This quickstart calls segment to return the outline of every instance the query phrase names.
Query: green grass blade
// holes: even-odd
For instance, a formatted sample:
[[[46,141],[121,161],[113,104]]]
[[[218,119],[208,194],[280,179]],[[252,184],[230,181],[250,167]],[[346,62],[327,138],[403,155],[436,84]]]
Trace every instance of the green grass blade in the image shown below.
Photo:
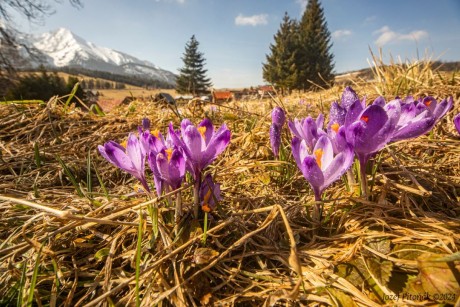
[[[41,167],[42,163],[41,164],[41,159],[39,149],[38,143],[36,141],[34,144],[34,157],[35,163],[38,168]]]
[[[39,270],[41,252],[43,247],[43,244],[42,244],[35,260],[35,264],[30,287],[27,302],[27,306],[32,306],[32,302],[33,300],[35,287],[38,274],[38,268]]]
[[[97,115],[103,117],[101,116],[105,116],[105,114],[97,104],[94,104],[90,106],[90,111]]]
[[[108,190],[107,190],[103,181],[98,171],[96,166],[93,164],[92,164],[97,178],[100,185],[107,199],[111,198],[109,196]]]
[[[88,150],[87,159],[87,178],[86,182],[87,186],[87,192],[89,197],[92,198],[92,182],[91,163],[91,149]]]
[[[66,101],[64,108],[65,112],[66,111],[68,106],[73,98],[74,98],[79,86],[79,82],[76,82],[74,86]]]
[[[26,277],[27,266],[24,262],[23,264],[23,267],[21,277],[19,284],[18,294],[16,306],[21,307],[23,304],[23,294]]]
[[[76,178],[72,172],[67,166],[62,159],[58,156],[56,156],[56,157],[64,172],[71,182],[72,184],[75,188],[77,192],[78,196],[83,197],[85,196],[81,189],[79,184],[78,183]]]
[[[142,211],[143,210],[139,209],[139,220],[138,233],[138,237],[136,249],[136,253],[135,282],[136,303],[136,307],[139,307],[141,303],[139,282],[140,276],[140,263],[141,259],[142,241],[143,219]]]

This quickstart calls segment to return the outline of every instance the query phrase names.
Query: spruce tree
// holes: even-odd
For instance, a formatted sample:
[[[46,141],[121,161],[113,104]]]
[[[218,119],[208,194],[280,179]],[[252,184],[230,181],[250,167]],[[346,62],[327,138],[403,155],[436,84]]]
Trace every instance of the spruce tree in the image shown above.
[[[334,66],[331,50],[332,45],[331,40],[331,35],[327,27],[327,23],[325,19],[323,10],[318,0],[309,0],[308,4],[299,24],[299,32],[300,36],[298,58],[297,57],[298,73],[298,77],[297,88],[305,90],[310,89],[315,86],[314,84],[324,87],[328,87],[332,82],[334,78],[333,72]]]
[[[207,70],[204,68],[205,60],[202,53],[198,51],[199,42],[196,40],[194,34],[185,46],[185,51],[182,58],[185,66],[179,69],[180,74],[176,81],[176,89],[178,93],[190,93],[195,96],[209,92],[208,88],[212,86],[210,79],[206,77]]]
[[[298,45],[298,25],[296,21],[291,19],[286,12],[282,22],[278,31],[274,37],[274,44],[270,44],[270,55],[266,55],[266,63],[263,64],[263,76],[264,80],[279,88],[282,92],[284,94],[294,88],[296,84],[298,75],[296,61]]]

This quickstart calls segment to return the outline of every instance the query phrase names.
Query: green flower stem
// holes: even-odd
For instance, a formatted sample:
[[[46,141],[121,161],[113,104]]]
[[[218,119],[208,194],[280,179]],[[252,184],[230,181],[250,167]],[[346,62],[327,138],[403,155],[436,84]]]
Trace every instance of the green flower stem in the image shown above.
[[[175,225],[174,225],[176,229],[176,237],[180,228],[178,227],[182,214],[182,200],[181,193],[180,191],[176,193],[176,197],[175,216]]]
[[[194,218],[197,219],[198,219],[199,210],[200,202],[200,198],[199,196],[201,184],[201,173],[199,173],[195,181],[194,188]]]
[[[203,231],[202,244],[205,245],[206,243],[207,237],[208,221],[208,212],[205,212],[204,220]]]

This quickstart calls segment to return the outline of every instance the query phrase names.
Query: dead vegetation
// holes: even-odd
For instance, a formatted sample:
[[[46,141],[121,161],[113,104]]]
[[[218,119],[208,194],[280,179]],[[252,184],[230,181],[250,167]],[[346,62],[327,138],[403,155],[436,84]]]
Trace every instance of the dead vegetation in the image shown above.
[[[308,184],[297,169],[290,154],[290,134],[284,127],[281,162],[272,159],[268,135],[271,110],[275,103],[283,104],[291,119],[328,110],[331,102],[339,99],[342,88],[272,100],[237,102],[212,107],[208,105],[198,112],[185,106],[178,109],[160,109],[137,100],[102,117],[64,107],[57,97],[45,104],[0,105],[0,305],[101,306],[130,306],[139,303],[143,306],[208,306],[313,305],[355,306],[454,304],[459,302],[460,193],[460,139],[453,127],[452,117],[460,111],[458,84],[419,87],[414,95],[431,94],[441,98],[454,94],[454,109],[436,126],[431,134],[411,141],[391,144],[375,158],[376,171],[369,200],[364,200],[339,181],[327,190],[322,224],[318,225],[309,217],[314,201]],[[165,199],[147,199],[145,195],[135,193],[135,179],[116,169],[99,155],[95,147],[109,140],[121,141],[147,117],[152,121],[152,126],[164,131],[171,120],[177,125],[182,117],[189,117],[195,123],[207,115],[217,126],[225,122],[232,132],[231,145],[209,169],[222,185],[222,200],[213,214],[205,245],[202,241],[201,227],[187,214],[182,218],[180,235],[176,238],[171,219],[173,208],[166,206]],[[147,213],[148,203],[157,203],[160,209],[160,236],[153,241],[151,221]],[[355,90],[370,100],[378,95],[374,86],[362,85]],[[192,210],[191,188],[186,185],[182,193],[187,213]],[[309,105],[298,104],[303,97]]]

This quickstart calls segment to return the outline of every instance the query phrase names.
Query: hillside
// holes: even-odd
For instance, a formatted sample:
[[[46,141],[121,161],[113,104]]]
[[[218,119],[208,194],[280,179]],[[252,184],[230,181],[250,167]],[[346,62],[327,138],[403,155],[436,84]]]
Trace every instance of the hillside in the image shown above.
[[[83,74],[98,78],[102,78],[118,82],[141,86],[148,86],[169,88],[174,86],[176,77],[175,74],[160,67],[148,61],[142,60],[128,54],[108,48],[99,46],[86,40],[65,28],[61,28],[54,31],[35,36],[31,35],[27,35],[21,38],[21,43],[36,50],[37,55],[32,57],[25,50],[21,50],[24,64],[17,68],[28,69],[33,69],[43,65],[49,70],[63,71],[74,74]]]

